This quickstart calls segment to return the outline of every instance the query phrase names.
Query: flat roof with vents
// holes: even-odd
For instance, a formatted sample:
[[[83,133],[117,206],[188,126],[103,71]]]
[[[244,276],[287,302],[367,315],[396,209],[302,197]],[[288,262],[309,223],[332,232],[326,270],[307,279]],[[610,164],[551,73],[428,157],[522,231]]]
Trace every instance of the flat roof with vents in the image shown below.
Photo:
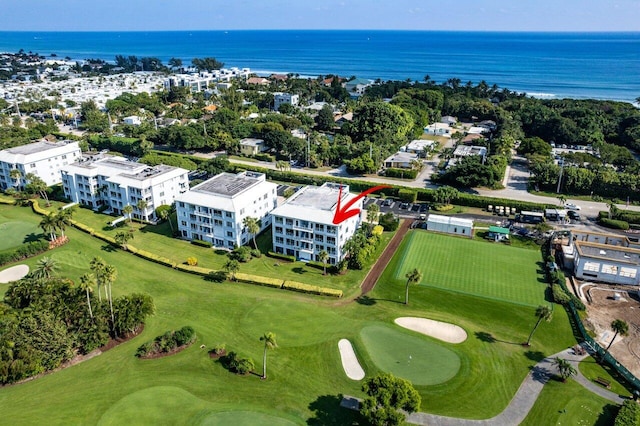
[[[229,173],[222,173],[192,188],[190,192],[198,192],[227,197],[234,197],[264,180],[257,177],[245,174],[236,175]]]

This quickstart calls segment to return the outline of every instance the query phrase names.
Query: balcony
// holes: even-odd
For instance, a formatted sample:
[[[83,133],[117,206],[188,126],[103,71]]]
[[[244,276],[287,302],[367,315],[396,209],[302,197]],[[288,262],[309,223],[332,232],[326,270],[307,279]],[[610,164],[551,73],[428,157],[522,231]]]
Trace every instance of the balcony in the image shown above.
[[[193,213],[194,214],[197,216],[203,217],[210,218],[211,215],[208,213],[201,212],[197,210],[194,210]]]

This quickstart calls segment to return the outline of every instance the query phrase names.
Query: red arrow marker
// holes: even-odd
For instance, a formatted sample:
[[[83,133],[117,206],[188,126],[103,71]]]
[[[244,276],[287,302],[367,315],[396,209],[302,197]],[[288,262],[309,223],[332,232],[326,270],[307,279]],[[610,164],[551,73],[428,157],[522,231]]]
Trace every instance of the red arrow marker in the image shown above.
[[[360,213],[361,209],[357,208],[349,210],[349,209],[355,202],[371,193],[385,188],[389,188],[389,185],[379,185],[364,191],[354,198],[352,198],[343,208],[341,205],[342,190],[342,186],[340,186],[338,199],[337,206],[334,216],[333,220],[333,224],[337,225],[346,220]]]

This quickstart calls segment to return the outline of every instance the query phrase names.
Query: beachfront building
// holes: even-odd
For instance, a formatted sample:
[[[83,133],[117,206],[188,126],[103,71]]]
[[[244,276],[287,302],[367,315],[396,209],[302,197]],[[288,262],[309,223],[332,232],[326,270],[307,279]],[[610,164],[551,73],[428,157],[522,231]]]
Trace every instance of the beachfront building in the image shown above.
[[[220,82],[228,82],[237,78],[247,79],[251,73],[249,68],[238,68],[234,67],[228,69],[224,68],[207,72],[203,71],[191,74],[175,74],[170,76],[164,80],[163,85],[165,90],[169,90],[174,87],[189,87],[192,92],[202,92],[206,90]]]
[[[162,205],[171,205],[177,196],[188,191],[188,170],[165,165],[150,166],[107,154],[86,154],[78,161],[62,168],[61,172],[65,197],[76,203],[95,209],[104,209],[116,214],[123,214],[123,210],[126,205],[133,206],[132,216],[139,219],[151,221],[157,220],[154,209]],[[144,199],[144,203],[139,202]]]
[[[81,157],[81,150],[77,142],[67,140],[59,142],[51,142],[44,140],[29,144],[10,148],[0,151],[0,189],[4,190],[11,187],[22,190],[28,182],[25,178],[29,174],[35,174],[49,186],[61,183],[61,168],[75,161]],[[20,178],[12,177],[14,169],[20,171]]]
[[[288,199],[286,203],[278,207],[271,212],[272,220],[272,243],[274,252],[293,256],[297,259],[309,261],[320,261],[318,254],[324,250],[330,255],[326,263],[335,264],[344,258],[345,254],[343,247],[345,243],[355,232],[361,221],[360,215],[356,215],[336,225],[333,222],[339,195],[343,206],[356,196],[349,193],[349,186],[328,182],[319,187],[307,186],[301,189]],[[362,208],[363,202],[360,198],[351,208]]]
[[[195,186],[189,191],[176,198],[176,206],[178,226],[181,237],[185,239],[208,241],[216,247],[231,249],[246,244],[252,237],[242,222],[247,216],[260,220],[262,232],[271,222],[269,214],[277,205],[277,185],[266,181],[266,176],[261,173],[246,171],[238,174],[224,173],[219,174],[210,179]]]
[[[286,104],[290,104],[293,106],[297,106],[299,102],[299,95],[295,94],[286,93],[280,92],[276,92],[272,95],[274,95],[274,105],[273,110],[278,111],[281,105]]]
[[[473,237],[473,220],[454,217],[452,216],[446,216],[430,214],[427,220],[427,230],[437,232],[463,236],[471,238]]]

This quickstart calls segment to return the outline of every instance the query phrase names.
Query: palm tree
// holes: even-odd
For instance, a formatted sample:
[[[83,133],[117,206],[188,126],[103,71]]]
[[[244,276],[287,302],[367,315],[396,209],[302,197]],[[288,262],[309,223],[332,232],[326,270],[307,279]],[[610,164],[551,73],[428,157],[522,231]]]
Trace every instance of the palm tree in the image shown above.
[[[49,201],[47,192],[48,188],[47,184],[38,176],[32,173],[27,173],[26,178],[29,182],[28,186],[35,192],[36,192],[46,201],[46,205],[50,207],[50,201]]]
[[[55,230],[57,229],[57,223],[55,219],[55,214],[46,214],[42,219],[39,225],[45,233],[49,235],[50,241],[54,241],[56,238]]]
[[[234,281],[235,279],[235,275],[239,270],[239,263],[238,261],[234,259],[230,259],[223,265],[223,269],[228,272],[231,276],[231,280]]]
[[[615,218],[619,211],[617,205],[614,200],[612,200],[607,203],[607,207],[609,208],[608,217],[610,220],[612,217]]]
[[[623,320],[619,319],[616,319],[611,323],[611,327],[614,331],[615,333],[611,341],[607,347],[607,352],[614,342],[618,334],[619,334],[623,336],[627,336],[629,328],[628,323]]]
[[[133,211],[133,207],[131,205],[127,204],[123,209],[123,213],[128,217],[128,223],[131,224],[131,215]]]
[[[90,294],[92,291],[92,286],[96,281],[95,275],[90,273],[84,273],[80,278],[80,289],[85,290],[86,294],[89,313],[91,318],[93,319],[92,308],[90,298]]]
[[[121,231],[116,234],[114,238],[117,244],[118,243],[124,250],[128,250],[127,245],[128,241],[130,241],[134,237],[132,232],[130,232],[131,230],[129,232],[125,231]]]
[[[378,218],[378,215],[380,211],[380,209],[378,205],[374,203],[373,203],[368,206],[367,207],[367,222],[368,222],[372,225],[376,223]]]
[[[57,227],[61,232],[62,237],[64,237],[64,231],[67,225],[71,225],[72,217],[74,213],[74,208],[73,207],[64,209],[59,212],[54,217]]]
[[[21,177],[22,177],[22,173],[17,169],[11,169],[10,174],[9,172],[10,178],[15,180],[15,184],[13,185],[16,187],[16,191],[18,189]]]
[[[576,370],[571,363],[567,360],[562,358],[556,357],[554,362],[558,368],[561,377],[564,383],[569,377],[577,374]]]
[[[147,221],[148,223],[148,217],[147,210],[148,204],[146,200],[142,199],[141,199],[137,202],[136,206],[139,211],[144,215],[146,223]]]
[[[169,223],[171,229],[172,237],[174,233],[175,232],[172,224],[171,217],[171,210],[169,209],[165,209],[160,211],[160,218],[163,220],[167,220]]]
[[[267,362],[267,349],[277,348],[276,336],[273,332],[268,332],[261,336],[259,340],[264,342],[263,361],[263,371],[262,380],[267,378],[266,372]]]
[[[418,283],[422,280],[423,276],[423,274],[416,268],[415,267],[412,271],[408,272],[405,276],[407,279],[405,291],[405,305],[409,304],[408,303],[409,297],[409,288],[410,284],[414,284]]]
[[[102,258],[98,257],[94,257],[90,262],[90,268],[93,272],[96,278],[97,292],[99,297],[99,301],[101,301],[100,285],[102,285],[104,268],[106,267],[106,264]]]
[[[107,296],[109,301],[112,323],[112,329],[115,336],[117,339],[117,334],[115,328],[115,320],[113,308],[112,291],[112,283],[116,280],[117,276],[117,272],[116,268],[112,265],[107,264],[104,268],[103,273],[103,278],[105,285],[105,294],[108,287],[108,292]]]
[[[323,250],[318,254],[318,258],[323,264],[323,275],[326,275],[326,264],[329,257],[329,255],[327,251]]]
[[[525,345],[530,347],[530,342],[533,335],[535,331],[543,319],[548,322],[552,320],[552,311],[547,305],[541,305],[536,308],[535,315],[537,319],[536,323],[529,336]]]
[[[565,206],[564,205],[566,201],[566,197],[564,195],[560,195],[556,197],[559,201],[561,206]]]
[[[248,233],[249,232],[252,236],[253,241],[253,245],[257,250],[257,246],[255,238],[256,234],[260,232],[260,224],[258,219],[251,217],[248,216],[243,219],[243,224],[246,228]]]
[[[33,277],[40,279],[50,279],[55,273],[58,268],[57,262],[53,259],[49,257],[42,257],[37,263],[36,267],[32,273]]]

